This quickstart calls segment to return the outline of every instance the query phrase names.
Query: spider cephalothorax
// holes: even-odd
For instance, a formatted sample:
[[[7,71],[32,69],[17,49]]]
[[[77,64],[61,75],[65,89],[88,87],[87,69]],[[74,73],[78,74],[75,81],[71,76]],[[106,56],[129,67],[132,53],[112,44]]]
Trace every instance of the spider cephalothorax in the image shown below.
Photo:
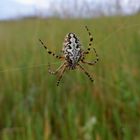
[[[64,63],[54,72],[50,70],[50,65],[49,68],[49,72],[52,74],[57,74],[59,73],[58,81],[57,82],[57,86],[58,86],[61,79],[64,73],[67,69],[70,70],[76,69],[77,67],[83,71],[89,78],[93,83],[93,80],[89,73],[86,71],[80,63],[84,63],[87,64],[92,65],[96,64],[99,59],[95,49],[96,48],[91,48],[93,38],[87,26],[85,26],[85,27],[88,32],[90,39],[90,43],[89,41],[88,47],[86,51],[82,50],[81,44],[77,36],[73,33],[68,33],[65,38],[64,41],[62,50],[63,54],[62,56],[59,56],[54,53],[50,51],[49,50],[39,38],[39,40],[44,47],[47,51],[48,53],[53,55],[54,56],[59,59],[64,60]],[[96,58],[93,62],[89,62],[85,61],[85,55],[89,54],[89,53],[91,49],[93,49],[95,53],[96,57]]]

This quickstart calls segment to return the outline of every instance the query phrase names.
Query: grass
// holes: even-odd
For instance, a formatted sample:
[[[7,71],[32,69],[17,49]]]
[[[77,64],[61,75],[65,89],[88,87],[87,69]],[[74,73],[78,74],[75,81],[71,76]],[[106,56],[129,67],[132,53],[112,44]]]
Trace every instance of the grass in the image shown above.
[[[95,19],[67,19],[63,20],[57,19],[50,19],[46,20],[40,19],[27,19],[16,21],[6,21],[0,22],[0,108],[0,139],[3,140],[83,140],[136,140],[140,139],[140,113],[139,109],[140,105],[140,85],[140,75],[139,71],[140,67],[140,54],[139,56],[140,48],[140,15],[128,17],[115,17]],[[79,37],[85,49],[87,47],[89,38],[84,26],[88,26],[94,37],[94,45],[99,55],[100,59],[99,63],[93,67],[84,65],[95,79],[95,83],[93,85],[90,81],[83,73],[77,70],[65,73],[62,81],[59,87],[56,87],[56,77],[49,75],[47,69],[48,62],[50,62],[53,68],[55,69],[62,63],[46,53],[39,43],[38,38],[41,38],[51,50],[59,53],[62,48],[62,43],[65,35],[69,32],[75,32]],[[93,61],[94,55],[92,51],[91,54],[86,58]]]

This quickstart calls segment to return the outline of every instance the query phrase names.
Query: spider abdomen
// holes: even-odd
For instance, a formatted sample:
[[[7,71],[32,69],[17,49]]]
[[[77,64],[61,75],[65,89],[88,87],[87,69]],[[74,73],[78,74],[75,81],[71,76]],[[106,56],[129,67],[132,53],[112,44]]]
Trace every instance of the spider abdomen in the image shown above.
[[[77,64],[80,60],[82,53],[81,45],[78,38],[77,37],[74,33],[68,33],[65,38],[64,43],[63,51],[65,58],[69,65],[70,69],[74,69],[75,68]]]

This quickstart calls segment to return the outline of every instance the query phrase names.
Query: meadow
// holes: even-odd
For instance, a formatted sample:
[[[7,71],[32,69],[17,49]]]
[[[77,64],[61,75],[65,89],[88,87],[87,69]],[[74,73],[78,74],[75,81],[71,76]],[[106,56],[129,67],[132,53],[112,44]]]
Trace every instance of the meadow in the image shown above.
[[[24,19],[13,21],[1,21],[0,24],[0,140],[140,140],[140,15],[134,15],[136,16],[118,17],[105,17],[94,19],[67,19],[63,20],[59,19]],[[64,76],[58,88],[56,85],[57,77],[53,76],[48,73],[48,63],[51,64],[52,69],[56,69],[62,62],[49,55],[39,42],[38,40],[40,37],[49,49],[61,55],[62,44],[65,36],[68,32],[75,32],[80,39],[83,45],[83,49],[88,48],[89,38],[84,26],[87,25],[94,38],[94,47],[95,47],[100,59],[99,63],[94,66],[83,65],[94,78],[95,82],[91,83],[87,76],[82,72],[78,70],[71,71],[67,71]],[[95,55],[93,51],[85,58],[91,62],[95,59]]]

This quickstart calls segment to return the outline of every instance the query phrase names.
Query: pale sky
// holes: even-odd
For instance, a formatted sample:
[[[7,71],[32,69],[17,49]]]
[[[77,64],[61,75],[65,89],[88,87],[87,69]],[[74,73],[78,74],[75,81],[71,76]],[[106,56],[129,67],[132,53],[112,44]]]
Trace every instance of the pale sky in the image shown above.
[[[47,13],[49,14],[51,11],[50,3],[53,2],[55,3],[55,7],[57,7],[57,5],[62,4],[62,0],[0,0],[0,19],[4,19],[13,18],[18,16],[19,18],[22,15],[26,16],[27,15],[34,15],[37,10],[38,12],[38,10],[43,13],[44,11],[45,15]],[[82,4],[83,1],[92,2],[92,4],[95,3],[95,5],[98,4],[104,4],[105,6],[105,2],[111,2],[114,0],[77,0],[78,2],[78,4]],[[128,1],[130,1],[130,0],[122,0],[124,6],[127,12],[128,11],[131,9],[127,6],[130,4]],[[140,0],[131,0],[131,5],[132,6],[136,7],[140,5]],[[69,7],[71,2],[75,0],[65,0],[65,4],[68,4]]]

